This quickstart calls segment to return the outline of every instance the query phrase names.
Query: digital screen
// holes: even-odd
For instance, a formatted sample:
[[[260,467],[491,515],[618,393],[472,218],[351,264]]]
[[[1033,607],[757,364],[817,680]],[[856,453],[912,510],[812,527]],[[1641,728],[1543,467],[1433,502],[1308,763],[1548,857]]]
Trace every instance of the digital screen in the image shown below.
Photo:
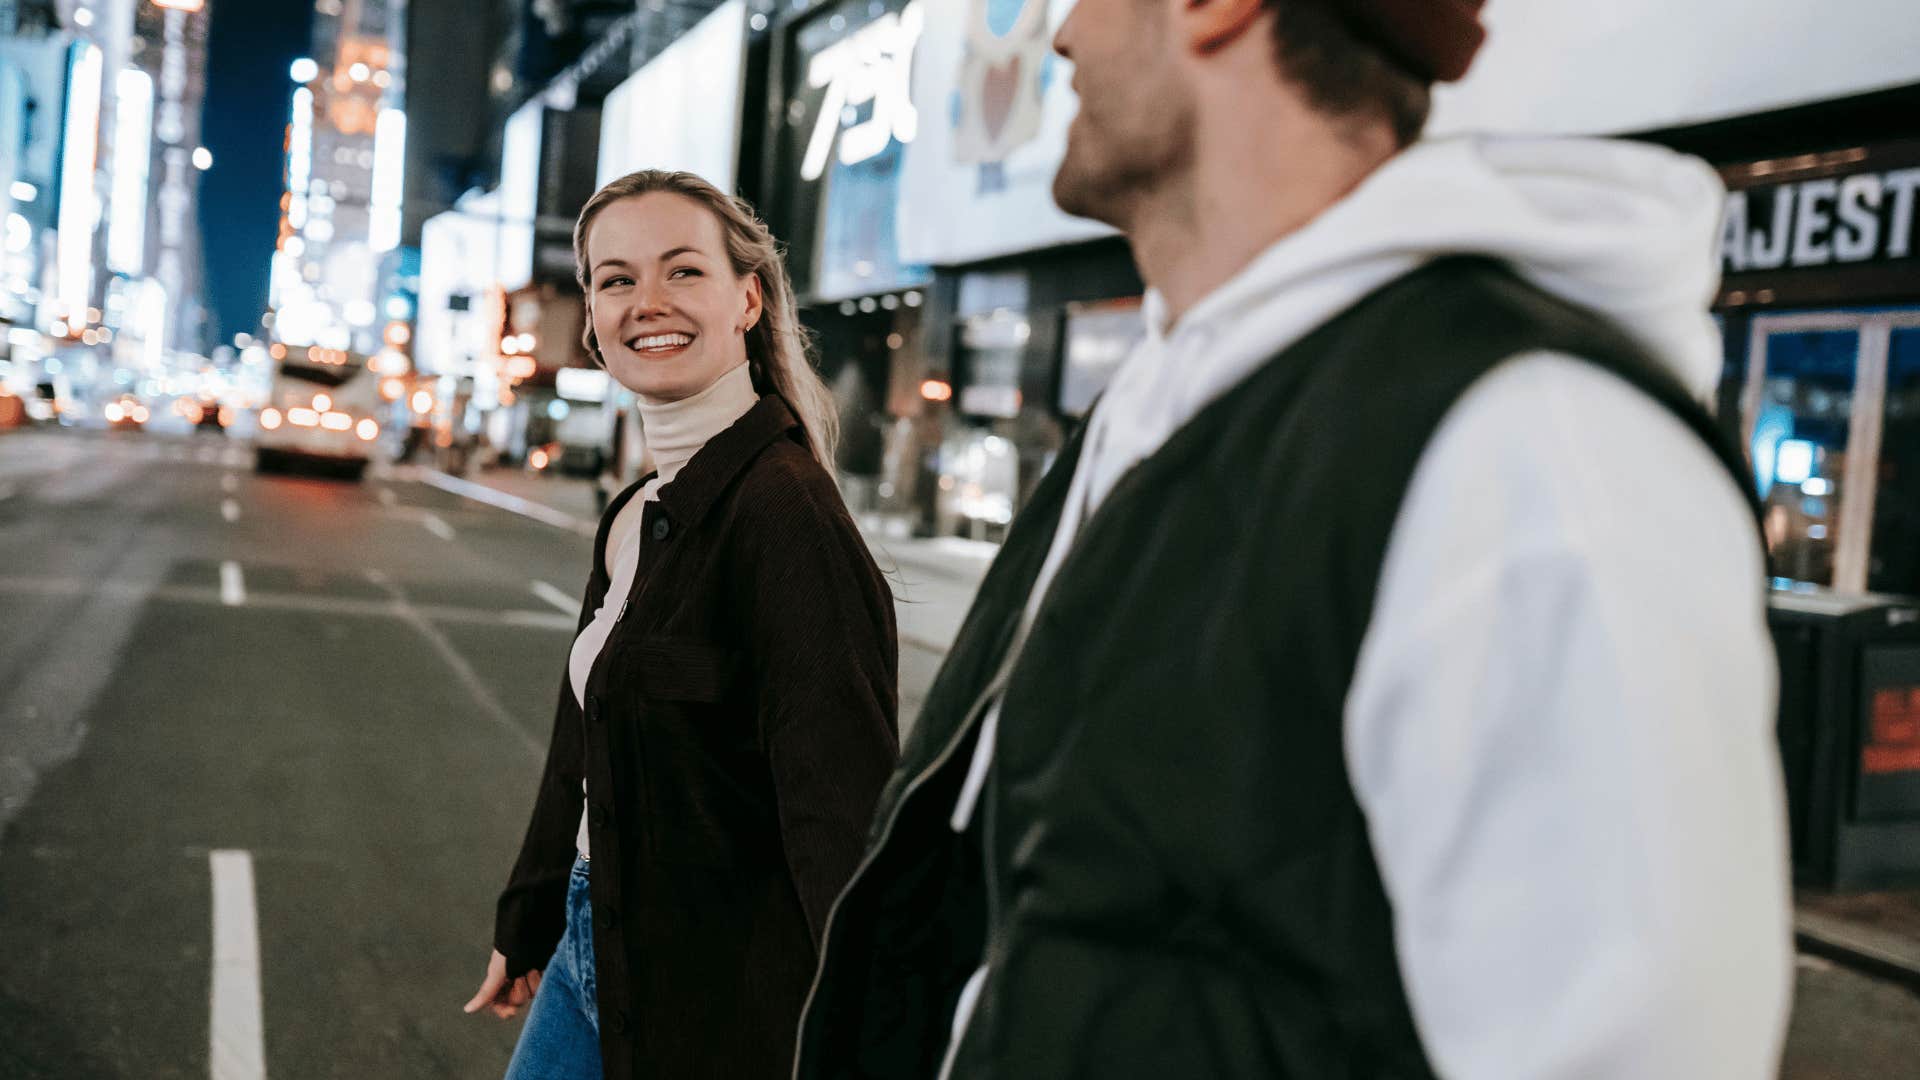
[[[1862,819],[1920,820],[1920,645],[1883,645],[1867,647],[1862,656],[1860,753],[1855,812]]]
[[[786,128],[782,152],[790,182],[785,213],[797,291],[816,301],[831,301],[928,283],[932,278],[926,267],[902,262],[897,230],[900,172],[907,149],[926,125],[908,95],[910,73],[924,41],[923,23],[927,0],[844,1],[820,9],[795,31],[795,60],[787,88]]]
[[[1057,404],[1059,412],[1066,416],[1083,417],[1099,394],[1104,390],[1138,342],[1147,336],[1141,302],[1136,298],[1085,304],[1069,304],[1066,315],[1066,328]]]

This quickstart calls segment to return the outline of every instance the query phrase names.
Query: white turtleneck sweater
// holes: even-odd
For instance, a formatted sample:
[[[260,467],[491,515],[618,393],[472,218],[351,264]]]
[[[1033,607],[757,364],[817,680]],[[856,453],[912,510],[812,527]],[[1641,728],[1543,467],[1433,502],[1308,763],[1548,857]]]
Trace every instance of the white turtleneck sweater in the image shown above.
[[[758,401],[747,365],[743,363],[719,377],[704,390],[678,401],[655,403],[641,397],[638,406],[643,424],[646,447],[657,473],[621,508],[609,531],[603,559],[611,582],[599,608],[573,644],[569,660],[570,681],[577,701],[584,707],[586,682],[632,589],[639,561],[642,511],[711,438],[732,425]],[[577,834],[577,848],[582,856],[590,855],[587,819],[584,808]]]

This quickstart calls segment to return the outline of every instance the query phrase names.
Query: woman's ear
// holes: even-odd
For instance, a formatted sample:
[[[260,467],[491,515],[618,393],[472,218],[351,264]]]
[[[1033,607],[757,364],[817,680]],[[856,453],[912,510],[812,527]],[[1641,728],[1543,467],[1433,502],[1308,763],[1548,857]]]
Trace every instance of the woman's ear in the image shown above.
[[[747,276],[745,312],[740,326],[740,332],[745,333],[751,330],[758,322],[763,312],[763,296],[760,276],[755,272]]]

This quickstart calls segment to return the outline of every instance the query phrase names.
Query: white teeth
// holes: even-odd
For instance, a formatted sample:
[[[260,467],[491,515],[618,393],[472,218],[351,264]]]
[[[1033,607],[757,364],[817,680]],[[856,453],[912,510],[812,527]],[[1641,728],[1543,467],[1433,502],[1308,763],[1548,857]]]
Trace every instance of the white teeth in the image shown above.
[[[691,343],[692,339],[689,335],[678,333],[672,333],[639,338],[630,343],[629,347],[637,351],[649,349],[686,345]]]

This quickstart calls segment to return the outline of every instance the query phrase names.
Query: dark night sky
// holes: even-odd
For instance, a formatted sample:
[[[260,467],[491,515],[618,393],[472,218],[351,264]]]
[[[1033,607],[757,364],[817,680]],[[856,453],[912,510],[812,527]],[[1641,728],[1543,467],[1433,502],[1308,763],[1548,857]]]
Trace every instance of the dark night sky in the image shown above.
[[[203,115],[203,142],[213,154],[213,168],[200,178],[199,208],[206,259],[208,306],[223,339],[254,330],[266,303],[270,261],[278,226],[278,202],[283,189],[283,145],[292,89],[288,67],[309,48],[312,0],[213,0],[209,33],[208,83]]]

